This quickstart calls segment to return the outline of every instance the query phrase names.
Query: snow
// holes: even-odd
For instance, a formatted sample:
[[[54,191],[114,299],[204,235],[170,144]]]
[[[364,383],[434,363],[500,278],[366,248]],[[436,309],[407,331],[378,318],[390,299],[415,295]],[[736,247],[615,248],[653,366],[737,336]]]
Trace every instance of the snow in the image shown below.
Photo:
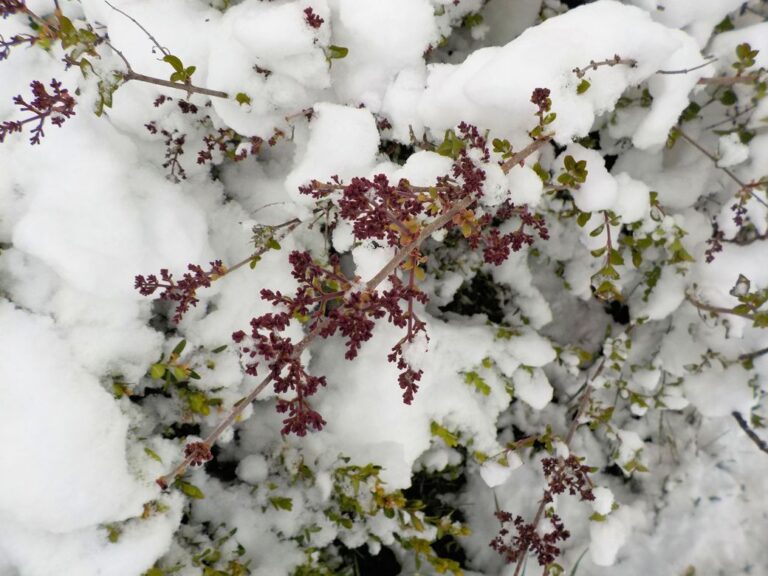
[[[190,95],[200,115],[181,112],[185,91],[134,80],[120,87],[102,118],[91,113],[99,97],[99,82],[126,65],[104,42],[85,77],[76,65],[64,71],[62,46],[17,48],[1,63],[0,122],[25,117],[11,101],[35,80],[59,79],[78,98],[77,113],[59,128],[48,125],[40,146],[28,146],[28,134],[9,134],[0,146],[0,430],[6,440],[0,460],[0,575],[140,575],[154,566],[185,576],[201,571],[199,553],[221,547],[220,571],[239,547],[252,575],[290,576],[308,561],[314,574],[348,571],[337,544],[396,557],[403,575],[419,571],[407,538],[438,538],[424,511],[350,515],[352,528],[331,518],[345,489],[368,511],[376,497],[401,490],[466,522],[472,534],[456,538],[473,576],[514,573],[487,544],[498,534],[497,509],[532,520],[546,484],[539,462],[549,439],[554,457],[576,456],[590,467],[595,500],[588,504],[563,493],[554,504],[571,535],[557,561],[569,574],[587,547],[578,573],[629,576],[699,572],[747,575],[768,564],[763,535],[768,462],[733,414],[739,413],[761,439],[768,368],[765,329],[729,311],[752,292],[768,289],[764,236],[768,226],[765,187],[754,186],[744,203],[746,227],[733,220],[740,185],[764,179],[768,163],[767,104],[749,83],[733,85],[737,103],[725,106],[700,78],[735,74],[736,46],[746,42],[759,51],[749,75],[768,65],[768,27],[738,0],[598,0],[573,9],[556,0],[304,0],[209,2],[126,0],[118,5],[194,72],[192,84],[229,93],[229,99]],[[455,231],[437,230],[422,246],[426,279],[417,281],[429,300],[412,306],[428,333],[404,344],[404,358],[423,374],[412,404],[404,405],[396,367],[386,356],[406,333],[384,316],[354,361],[346,361],[342,337],[316,338],[301,356],[306,368],[328,382],[310,401],[328,425],[302,438],[282,435],[271,386],[215,442],[216,463],[188,470],[182,478],[205,493],[201,500],[154,483],[181,459],[185,443],[202,438],[260,381],[246,374],[230,335],[276,307],[259,296],[264,288],[292,295],[297,284],[286,256],[305,250],[322,266],[338,255],[343,273],[367,282],[392,260],[395,248],[356,239],[351,225],[297,189],[312,181],[384,175],[426,188],[453,171],[453,159],[436,151],[446,132],[466,120],[489,139],[508,139],[515,153],[528,144],[537,121],[530,98],[534,88],[549,88],[555,120],[545,128],[555,138],[508,172],[470,152],[487,173],[477,216],[507,200],[542,215],[550,233],[493,267]],[[166,268],[178,279],[190,263],[241,262],[253,253],[252,227],[285,223],[295,217],[302,222],[250,269],[247,264],[195,293],[199,302],[178,325],[168,321],[174,306],[138,295],[133,277]],[[105,34],[136,71],[166,80],[172,69],[144,30],[100,0],[59,4],[75,24]],[[591,291],[608,235],[626,262],[616,266],[621,301],[602,302]],[[145,129],[149,122],[184,135],[186,181],[169,180],[163,139]],[[231,149],[244,150],[251,135],[265,139],[260,154],[237,163],[217,149],[212,163],[197,164],[197,154],[221,128]],[[188,383],[164,383],[147,375],[183,338],[188,344],[179,362],[201,375]],[[587,162],[587,182],[565,191],[557,181],[567,155]],[[717,162],[680,137],[670,149],[666,138],[692,100],[703,108],[681,128]],[[342,483],[339,468],[377,465],[378,480]],[[27,17],[0,19],[2,37],[30,31]],[[676,234],[695,261],[671,265],[669,247]],[[187,400],[193,392],[213,401],[208,416],[195,412]],[[296,343],[306,335],[307,326],[295,317],[284,334]],[[723,235],[723,248],[705,263],[714,224]],[[50,0],[28,0],[33,11],[56,19]],[[640,263],[632,260],[633,242],[651,234]],[[519,229],[519,217],[498,224],[502,234]],[[410,517],[428,524],[422,532],[400,525]],[[728,14],[735,30],[715,33],[714,28]],[[331,46],[348,48],[346,58],[330,58]],[[584,389],[594,402],[577,415]],[[566,445],[565,436],[576,417],[580,424]],[[174,101],[155,107],[158,95],[172,96]],[[541,573],[530,555],[526,573]],[[611,216],[616,223],[591,236]],[[623,478],[604,472],[619,465]],[[484,21],[468,28],[467,16]],[[308,13],[324,20],[314,28]]]
[[[628,535],[625,527],[623,523],[615,517],[611,516],[602,521],[592,522],[590,525],[590,556],[595,565],[600,566],[612,566],[615,562],[618,551],[625,543]]]
[[[385,4],[374,0],[336,0],[333,30],[336,44],[350,49],[347,57],[334,63],[331,70],[335,90],[343,101],[355,106],[363,104],[374,112],[378,112],[390,82],[400,71],[423,67],[423,54],[430,44],[438,39],[432,4],[427,0],[391,0]]]
[[[507,465],[492,460],[484,463],[480,468],[480,474],[484,482],[491,488],[504,484],[511,476],[514,470],[523,464],[520,457],[514,452],[505,455],[508,462]]]
[[[543,409],[553,399],[553,389],[546,376],[542,370],[523,367],[517,370],[513,376],[515,391],[516,396],[532,408],[538,410]]]
[[[308,206],[314,205],[311,198],[298,193],[298,187],[307,184],[312,180],[326,181],[335,175],[344,180],[367,173],[373,168],[379,142],[379,137],[373,116],[366,110],[326,103],[314,105],[316,116],[310,126],[310,135],[305,148],[297,159],[295,168],[287,175],[285,187],[290,198],[295,202]]]
[[[475,51],[461,65],[442,65],[431,67],[420,109],[425,125],[439,132],[463,120],[486,127],[517,140],[534,125],[533,106],[528,100],[534,88],[545,86],[551,90],[551,97],[557,117],[551,125],[558,142],[566,144],[574,137],[586,135],[598,115],[611,108],[626,88],[650,77],[658,70],[675,70],[700,64],[703,60],[694,40],[685,34],[654,23],[644,11],[608,0],[600,0],[528,29],[513,41],[501,48],[487,48]],[[663,143],[669,130],[687,103],[687,95],[700,77],[710,72],[702,68],[689,74],[654,77],[649,86],[655,98],[650,112],[641,122],[633,138],[635,145],[641,148],[657,147]],[[587,66],[591,60],[610,58],[615,54],[638,61],[635,67],[620,66],[604,67],[588,74],[592,87],[583,94],[576,94],[577,79],[572,69]],[[552,38],[558,38],[557,43],[548,42]]]
[[[574,200],[577,207],[584,212],[591,212],[611,209],[616,201],[618,193],[618,186],[616,181],[606,170],[602,156],[596,151],[587,149],[578,144],[571,144],[566,149],[566,155],[572,156],[576,162],[585,161],[588,178],[574,193]],[[557,163],[558,170],[562,170],[562,164]],[[562,158],[567,157],[563,154]]]
[[[730,167],[740,164],[749,158],[749,148],[739,140],[738,134],[733,133],[720,137],[718,144],[718,166],[725,167]]]
[[[598,486],[593,489],[593,492],[595,499],[591,504],[594,511],[601,515],[606,516],[612,511],[614,502],[614,496],[610,489],[602,486]]]
[[[141,511],[141,504],[152,497],[155,491],[131,476],[126,460],[125,445],[128,422],[100,386],[96,378],[75,364],[70,363],[71,351],[56,333],[50,320],[19,310],[7,301],[0,304],[0,319],[5,329],[0,336],[0,345],[4,351],[0,364],[0,376],[5,384],[0,392],[3,407],[2,434],[15,440],[7,446],[0,457],[3,470],[19,468],[21,473],[4,476],[0,503],[0,512],[7,522],[33,529],[64,532],[85,528],[99,523],[124,519]],[[87,456],[92,463],[86,467],[80,466],[80,458]],[[27,345],[33,341],[39,353]],[[77,486],[78,490],[72,494],[70,486]]]

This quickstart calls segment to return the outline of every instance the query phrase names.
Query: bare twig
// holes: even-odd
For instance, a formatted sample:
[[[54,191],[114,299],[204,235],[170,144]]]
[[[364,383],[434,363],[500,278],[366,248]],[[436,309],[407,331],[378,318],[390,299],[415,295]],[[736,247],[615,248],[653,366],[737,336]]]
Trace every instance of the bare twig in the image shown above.
[[[171,54],[170,50],[162,46],[152,34],[139,22],[134,18],[122,10],[111,4],[108,0],[104,0],[105,4],[107,4],[110,8],[119,13],[133,22],[136,26],[142,30],[145,34],[160,51],[166,56]]]
[[[737,312],[730,308],[720,307],[708,304],[697,299],[688,292],[685,297],[690,303],[698,309],[717,315],[718,314],[728,314],[744,318],[750,320],[754,320],[755,318],[754,314]]]
[[[690,68],[683,69],[679,70],[659,70],[655,73],[660,74],[669,75],[686,74],[691,72],[705,67],[717,61],[717,57],[712,57],[712,58],[697,66]]]
[[[768,203],[757,195],[752,189],[760,184],[745,183],[732,171],[726,167],[718,165],[718,157],[710,152],[688,135],[678,126],[673,129],[685,140],[714,163],[716,168],[722,171],[743,190],[749,193],[751,197],[764,206],[768,208]]]
[[[741,413],[735,411],[731,413],[741,428],[760,450],[768,454],[768,443],[759,437],[746,421]]]
[[[768,354],[768,347],[767,347],[748,353],[742,354],[738,357],[739,361],[753,360],[766,354]]]
[[[577,67],[572,70],[578,78],[583,78],[589,70],[595,70],[599,67],[606,66],[612,67],[618,65],[625,65],[633,69],[637,64],[637,60],[629,58],[625,59],[621,58],[617,53],[613,58],[606,59],[601,61],[590,61],[590,63],[583,68]]]

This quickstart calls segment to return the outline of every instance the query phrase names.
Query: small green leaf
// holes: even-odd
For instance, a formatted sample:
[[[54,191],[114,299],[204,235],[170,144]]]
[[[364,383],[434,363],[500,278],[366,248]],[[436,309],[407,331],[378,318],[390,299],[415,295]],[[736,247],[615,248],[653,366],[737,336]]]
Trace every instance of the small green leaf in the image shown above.
[[[292,499],[287,497],[270,497],[270,502],[275,509],[278,510],[292,511]]]
[[[240,92],[236,94],[235,99],[240,105],[250,105],[252,101],[250,97],[245,93],[241,92]]]
[[[486,396],[490,395],[491,389],[490,387],[484,380],[477,372],[472,371],[465,374],[465,383],[469,385],[474,387],[477,391]]]
[[[598,258],[596,257],[601,257],[606,252],[607,248],[607,247],[603,246],[603,247],[593,250],[590,252],[593,257]]]
[[[584,79],[583,78],[579,84],[578,83],[577,90],[577,94],[581,95],[582,94],[586,92],[591,86],[591,84],[588,80]]]
[[[281,246],[278,241],[273,238],[269,238],[269,239],[266,243],[266,248],[273,250],[280,250]]]
[[[328,48],[328,56],[327,54],[328,59],[341,59],[345,58],[348,54],[349,50],[345,47],[334,45],[330,45]]]
[[[189,80],[196,70],[196,66],[189,66],[191,67],[187,67],[184,71],[184,74]]]
[[[177,73],[182,74],[184,73],[184,67],[180,59],[173,55],[167,54],[169,55],[164,56],[163,61],[169,63]]]
[[[187,343],[185,339],[183,339],[176,345],[172,351],[172,355],[178,358],[182,353]]]
[[[591,237],[596,237],[602,234],[605,228],[605,224],[601,224],[598,226],[589,233],[590,238]]]
[[[450,447],[454,447],[458,445],[459,441],[457,436],[449,431],[448,429],[433,421],[431,424],[430,429],[432,435],[440,438],[444,441],[446,445]]]
[[[184,494],[191,498],[198,499],[204,499],[205,497],[204,493],[198,487],[179,478],[177,478],[174,483],[174,486],[180,490]]]
[[[113,524],[105,525],[108,534],[107,536],[110,543],[115,543],[119,540],[122,530],[117,526]]]
[[[577,223],[579,227],[584,227],[591,217],[591,213],[587,212],[581,212],[577,218]]]
[[[162,463],[162,460],[160,456],[154,451],[148,447],[144,447],[144,452],[150,457],[158,462]]]
[[[617,266],[624,264],[624,260],[622,254],[618,250],[612,249],[609,258],[610,264]]]
[[[152,379],[158,380],[163,378],[166,372],[166,366],[158,363],[151,366],[149,374]]]
[[[483,23],[483,18],[482,14],[478,13],[471,13],[464,17],[464,24],[467,28],[471,28],[479,25]]]
[[[728,88],[720,97],[720,101],[723,105],[727,106],[731,106],[737,102],[737,97],[736,93],[732,90]]]
[[[227,349],[228,345],[225,344],[216,348],[211,351],[214,354],[218,354],[222,352]]]
[[[719,23],[718,23],[714,30],[715,35],[716,34],[732,30],[734,29],[734,25],[730,17],[731,16],[727,16]]]
[[[206,396],[203,392],[192,392],[187,399],[187,404],[192,412],[206,416],[210,414],[210,409],[208,400]]]

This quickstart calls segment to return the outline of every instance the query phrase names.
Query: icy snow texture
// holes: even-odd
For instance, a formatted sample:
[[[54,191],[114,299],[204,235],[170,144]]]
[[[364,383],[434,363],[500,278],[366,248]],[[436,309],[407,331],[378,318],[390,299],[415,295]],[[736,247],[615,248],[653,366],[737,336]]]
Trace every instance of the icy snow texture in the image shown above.
[[[551,125],[557,141],[566,145],[573,137],[586,136],[596,117],[611,109],[626,88],[647,80],[654,100],[648,115],[640,122],[633,136],[633,143],[640,148],[658,147],[665,142],[669,130],[688,103],[688,94],[700,77],[711,73],[709,66],[687,74],[653,76],[657,70],[676,70],[700,65],[703,60],[695,41],[683,32],[654,23],[645,11],[608,0],[601,0],[573,10],[529,29],[504,47],[476,50],[460,65],[441,64],[430,67],[426,91],[418,106],[424,125],[439,133],[463,120],[508,136],[514,144],[523,143],[525,134],[535,125],[534,106],[529,101],[532,90],[542,87],[550,89],[556,119]],[[635,67],[621,65],[599,68],[586,74],[592,87],[580,96],[575,90],[579,80],[571,70],[585,67],[593,60],[612,58],[615,54],[638,61]]]
[[[299,156],[295,167],[286,178],[286,190],[296,202],[309,206],[314,206],[314,199],[299,193],[298,187],[307,184],[313,180],[327,181],[333,176],[338,176],[343,180],[348,180],[354,176],[366,175],[373,168],[375,157],[378,151],[379,138],[374,118],[367,110],[324,103],[314,106],[317,116],[310,125],[310,136],[303,153]]]

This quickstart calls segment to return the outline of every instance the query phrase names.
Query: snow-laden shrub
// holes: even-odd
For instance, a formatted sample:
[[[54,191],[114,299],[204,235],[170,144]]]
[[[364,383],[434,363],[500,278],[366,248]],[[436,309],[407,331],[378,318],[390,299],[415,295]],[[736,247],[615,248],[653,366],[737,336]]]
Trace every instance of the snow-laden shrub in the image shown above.
[[[768,447],[764,430],[768,283],[762,242],[768,237],[767,6],[756,0],[589,2],[477,0],[124,0],[0,0],[0,400],[5,446],[0,457],[0,574],[112,575],[549,574],[747,574],[768,564],[762,543]]]

